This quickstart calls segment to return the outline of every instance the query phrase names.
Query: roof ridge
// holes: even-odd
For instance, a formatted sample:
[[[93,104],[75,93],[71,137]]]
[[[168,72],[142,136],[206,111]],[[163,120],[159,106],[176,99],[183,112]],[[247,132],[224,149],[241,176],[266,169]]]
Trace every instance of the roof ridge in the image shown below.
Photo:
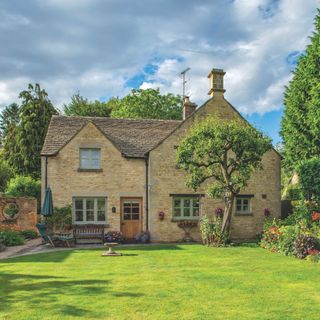
[[[183,120],[165,119],[160,119],[138,118],[120,118],[102,117],[84,116],[78,116],[58,115],[54,115],[51,117],[58,118],[67,118],[86,119],[91,120],[91,119],[95,120],[96,119],[101,119],[106,120],[108,119],[118,121],[122,120],[127,121],[140,121],[145,122],[149,121],[156,122],[175,122],[179,123],[184,121]]]

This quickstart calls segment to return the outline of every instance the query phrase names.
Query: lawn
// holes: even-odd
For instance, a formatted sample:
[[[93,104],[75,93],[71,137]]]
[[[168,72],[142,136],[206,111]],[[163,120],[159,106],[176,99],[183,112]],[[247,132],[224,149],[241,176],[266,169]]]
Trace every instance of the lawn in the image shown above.
[[[143,247],[126,247],[119,249],[125,255],[121,257],[100,257],[102,250],[79,250],[52,252],[0,261],[0,319],[180,319],[309,319],[320,319],[320,266],[268,252],[257,247],[208,248],[200,245],[164,245]]]

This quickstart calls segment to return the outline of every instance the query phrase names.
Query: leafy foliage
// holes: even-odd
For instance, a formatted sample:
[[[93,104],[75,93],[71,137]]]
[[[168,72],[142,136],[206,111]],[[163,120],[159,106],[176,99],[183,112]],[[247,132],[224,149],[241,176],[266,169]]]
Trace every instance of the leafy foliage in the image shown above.
[[[297,167],[297,172],[299,176],[299,182],[301,190],[305,199],[309,200],[313,200],[320,203],[320,158],[314,158],[303,161]]]
[[[263,154],[271,148],[271,144],[270,139],[266,137],[260,132],[243,121],[237,120],[224,120],[214,117],[209,117],[204,121],[196,124],[181,142],[177,150],[177,163],[179,167],[188,173],[187,181],[187,185],[195,190],[205,181],[209,180],[207,191],[209,196],[215,198],[223,198],[225,201],[225,206],[222,230],[228,230],[230,222],[234,197],[239,193],[242,188],[246,187],[252,173],[256,170],[262,168],[261,161]]]
[[[16,197],[32,197],[39,198],[40,196],[41,183],[40,180],[35,180],[33,179],[29,176],[16,176],[10,180],[6,189],[6,195]]]
[[[311,235],[305,234],[300,234],[296,239],[294,243],[294,255],[298,258],[303,259],[308,255],[310,251],[320,249],[319,244],[319,239]]]
[[[0,118],[0,128],[2,139],[4,140],[12,138],[12,130],[18,126],[19,122],[19,114],[20,110],[19,106],[15,103],[13,103],[6,107],[5,107],[1,113]]]
[[[137,90],[132,90],[130,94],[121,99],[116,100],[113,109],[112,107],[111,117],[114,118],[151,119],[166,119],[179,120],[182,118],[181,101],[181,96],[170,94],[161,95],[159,89],[139,89]]]
[[[118,100],[118,98],[112,98],[107,102],[102,102],[97,100],[93,101],[90,101],[82,96],[78,93],[71,97],[71,101],[68,105],[64,105],[64,113],[69,116],[81,116],[104,117],[109,117],[113,106]]]
[[[216,220],[210,220],[207,216],[203,216],[200,220],[200,230],[203,244],[207,245],[208,246],[222,246],[226,244],[228,240],[228,238],[225,232],[222,232],[222,217],[216,216]]]
[[[59,208],[55,207],[54,210],[53,215],[46,218],[46,225],[51,229],[57,231],[63,231],[67,228],[69,228],[72,224],[72,213],[71,206],[68,206]]]
[[[14,175],[13,171],[5,160],[3,156],[1,150],[0,152],[0,192],[4,192],[7,184],[8,182]]]
[[[9,230],[3,230],[1,231],[0,232],[0,238],[2,238],[5,246],[15,246],[24,244],[25,240],[24,238],[19,231]]]
[[[4,143],[4,157],[8,163],[13,169],[16,174],[25,175],[36,177],[40,177],[40,153],[51,117],[53,115],[58,113],[48,98],[46,92],[37,84],[33,85],[29,84],[28,89],[23,91],[19,94],[19,98],[23,100],[20,108],[13,107],[6,113],[1,116],[7,120],[3,121],[5,134]]]
[[[285,161],[286,165],[292,169],[300,161],[320,156],[320,9],[315,19],[315,30],[313,34],[310,38],[312,42],[307,47],[304,55],[300,56],[293,78],[288,87],[286,87],[284,101],[285,106],[284,115],[281,125],[281,134],[283,138],[285,149],[284,147]]]
[[[36,232],[32,230],[23,230],[20,232],[21,234],[26,240],[35,239],[39,237],[37,232]]]

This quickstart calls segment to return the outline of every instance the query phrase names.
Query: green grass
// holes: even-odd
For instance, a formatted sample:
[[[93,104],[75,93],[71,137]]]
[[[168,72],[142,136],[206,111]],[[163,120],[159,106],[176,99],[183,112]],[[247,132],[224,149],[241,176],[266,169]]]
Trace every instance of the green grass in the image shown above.
[[[180,319],[269,319],[320,319],[320,266],[303,261],[278,255],[256,247],[209,248],[199,245],[164,245],[143,247],[126,247],[119,249],[125,255],[121,257],[101,257],[102,250],[79,250],[52,252],[0,261],[0,319]]]

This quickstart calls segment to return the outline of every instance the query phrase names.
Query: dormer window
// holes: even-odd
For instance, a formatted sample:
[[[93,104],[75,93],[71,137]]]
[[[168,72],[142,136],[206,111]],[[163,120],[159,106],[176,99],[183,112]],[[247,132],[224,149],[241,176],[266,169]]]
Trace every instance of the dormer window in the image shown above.
[[[97,148],[81,148],[80,151],[80,169],[85,169],[94,170],[101,169],[101,150]]]

